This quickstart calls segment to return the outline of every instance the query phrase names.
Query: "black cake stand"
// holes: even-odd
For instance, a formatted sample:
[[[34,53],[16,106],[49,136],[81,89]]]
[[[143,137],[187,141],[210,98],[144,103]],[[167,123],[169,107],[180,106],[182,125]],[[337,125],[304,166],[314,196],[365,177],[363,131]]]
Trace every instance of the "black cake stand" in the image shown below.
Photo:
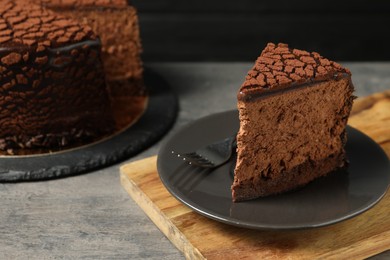
[[[0,182],[16,182],[25,181],[44,180],[80,174],[108,166],[129,158],[147,148],[160,139],[172,126],[176,118],[178,108],[178,104],[176,96],[162,77],[149,69],[146,69],[144,75],[145,84],[148,91],[148,102],[145,110],[141,117],[131,126],[106,139],[90,144],[58,152],[42,154],[22,156],[0,156]]]

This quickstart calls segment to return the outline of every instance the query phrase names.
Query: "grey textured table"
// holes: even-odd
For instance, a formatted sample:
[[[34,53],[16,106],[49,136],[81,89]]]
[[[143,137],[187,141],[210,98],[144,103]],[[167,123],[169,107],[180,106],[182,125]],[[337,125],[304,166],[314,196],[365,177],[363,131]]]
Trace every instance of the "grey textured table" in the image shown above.
[[[39,182],[12,184],[0,184],[0,259],[45,259],[49,258],[84,259],[183,259],[182,254],[169,242],[121,187],[119,179],[119,168],[122,164],[148,157],[156,154],[163,140],[147,150],[119,165],[115,165],[92,173],[63,179]],[[147,65],[165,77],[179,97],[180,109],[177,121],[173,128],[165,137],[170,136],[182,126],[190,121],[210,114],[236,108],[236,91],[252,63],[156,63]],[[390,89],[390,63],[347,63],[342,63],[351,69],[357,96],[364,96],[374,92]],[[372,259],[390,259],[390,251],[374,257]]]

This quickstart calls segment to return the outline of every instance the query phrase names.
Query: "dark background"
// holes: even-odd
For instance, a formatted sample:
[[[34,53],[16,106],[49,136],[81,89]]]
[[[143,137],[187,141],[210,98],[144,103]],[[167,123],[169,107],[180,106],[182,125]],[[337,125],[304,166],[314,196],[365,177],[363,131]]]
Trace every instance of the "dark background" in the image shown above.
[[[390,1],[385,0],[381,1],[357,0],[353,1],[333,0],[299,0],[295,1],[283,0],[266,1],[256,0],[199,0],[195,1],[177,0],[132,0],[139,14],[141,34],[144,50],[143,61],[253,61],[260,53],[267,42],[284,42],[295,48],[317,51],[324,56],[334,60],[351,61],[381,61],[390,60],[390,52],[387,41],[390,31]]]

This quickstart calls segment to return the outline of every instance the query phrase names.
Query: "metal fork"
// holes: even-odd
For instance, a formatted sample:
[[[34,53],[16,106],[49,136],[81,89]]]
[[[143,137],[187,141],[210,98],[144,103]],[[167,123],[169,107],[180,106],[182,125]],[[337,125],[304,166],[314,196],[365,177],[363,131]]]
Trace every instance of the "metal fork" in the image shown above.
[[[204,168],[215,168],[220,166],[226,163],[232,156],[237,146],[236,141],[236,135],[232,135],[234,136],[229,137],[217,142],[213,143],[189,153],[177,153],[173,151],[171,152],[178,157],[192,165]]]

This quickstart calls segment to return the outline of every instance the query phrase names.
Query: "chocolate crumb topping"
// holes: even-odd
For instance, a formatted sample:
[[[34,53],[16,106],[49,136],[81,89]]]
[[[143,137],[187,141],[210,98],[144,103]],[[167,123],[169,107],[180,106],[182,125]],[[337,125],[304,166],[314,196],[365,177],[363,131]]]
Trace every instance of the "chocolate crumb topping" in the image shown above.
[[[3,7],[0,13],[0,51],[4,51],[7,47],[13,47],[17,46],[24,47],[35,46],[37,52],[41,51],[48,47],[56,48],[68,43],[75,43],[84,40],[97,38],[89,26],[81,25],[75,21],[63,16],[57,14],[39,5],[36,5],[27,0],[0,0],[0,5]],[[10,58],[11,62],[14,59]]]
[[[281,43],[277,44],[272,43],[268,43],[266,47],[256,61],[255,64],[248,73],[239,91],[239,98],[243,98],[248,95],[262,94],[299,85],[331,79],[338,79],[351,74],[349,70],[337,63],[329,60],[323,57],[319,54],[315,52],[309,52],[296,49],[292,49],[286,44]]]
[[[51,6],[59,6],[67,8],[84,7],[98,6],[101,7],[116,7],[121,6],[119,7],[127,6],[128,2],[125,0],[34,0],[35,2],[39,2],[44,5]]]

